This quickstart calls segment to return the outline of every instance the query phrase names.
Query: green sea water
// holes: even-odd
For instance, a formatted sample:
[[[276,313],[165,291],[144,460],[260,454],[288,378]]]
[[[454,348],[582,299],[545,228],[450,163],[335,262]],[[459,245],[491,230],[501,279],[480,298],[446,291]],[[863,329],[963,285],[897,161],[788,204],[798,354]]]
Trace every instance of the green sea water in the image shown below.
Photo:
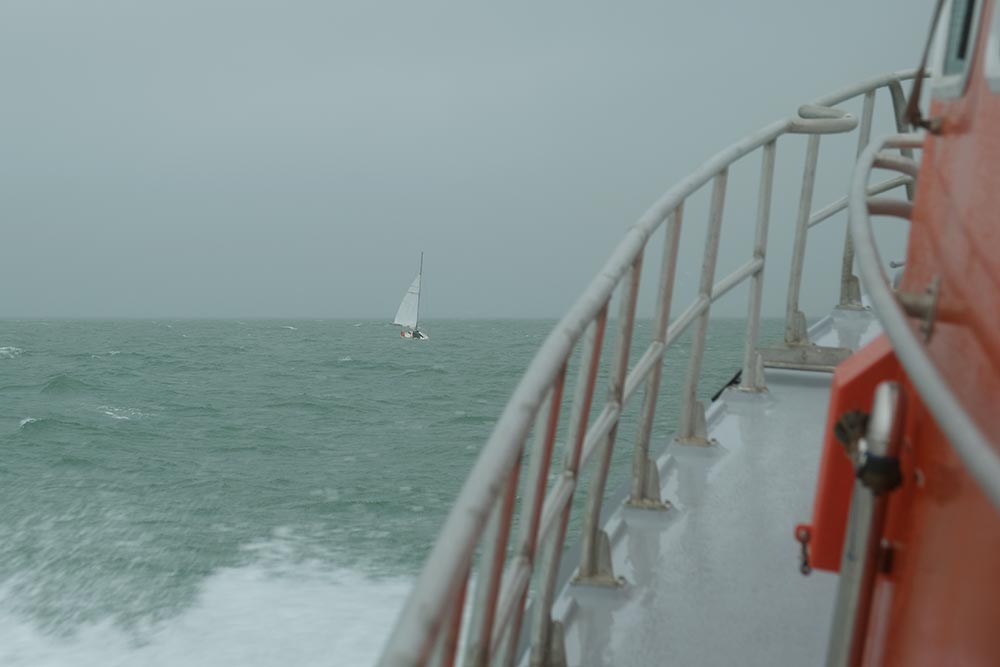
[[[370,664],[466,475],[518,379],[554,323],[536,320],[426,322],[430,342],[401,340],[396,328],[379,321],[4,321],[0,322],[0,665],[173,665]],[[699,392],[705,400],[732,377],[741,360],[745,324],[738,320],[714,320],[711,326]],[[662,445],[673,429],[689,345],[684,339],[668,353],[654,436]],[[623,418],[610,493],[626,478],[639,400],[633,401]],[[780,337],[781,321],[764,320],[762,339]],[[650,322],[637,323],[637,346],[650,338]]]

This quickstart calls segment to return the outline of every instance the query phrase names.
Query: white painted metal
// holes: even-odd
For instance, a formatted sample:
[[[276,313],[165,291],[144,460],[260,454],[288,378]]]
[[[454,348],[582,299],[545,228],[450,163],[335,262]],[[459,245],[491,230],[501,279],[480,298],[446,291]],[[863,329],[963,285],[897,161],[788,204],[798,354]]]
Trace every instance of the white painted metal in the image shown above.
[[[805,318],[799,309],[799,300],[804,264],[806,243],[819,151],[820,135],[814,135],[809,138],[805,161],[795,233],[786,307],[785,343],[790,346],[807,344]]]
[[[618,423],[616,418],[602,442],[597,467],[592,475],[590,489],[586,502],[581,543],[581,557],[578,573],[578,580],[603,583],[614,578],[612,573],[602,570],[601,565],[599,536],[600,528],[600,513],[612,454],[616,439]],[[624,284],[621,299],[619,321],[620,329],[617,341],[615,356],[608,389],[608,403],[621,406],[628,369],[628,362],[642,267],[642,257],[640,253],[630,268],[628,281]]]
[[[664,349],[671,307],[683,213],[682,207],[678,207],[667,221],[653,341],[647,353],[636,365],[635,370],[644,376],[649,373],[642,405],[633,459],[633,469],[631,491],[629,502],[636,506],[664,507],[659,497],[650,498],[646,492],[651,473],[649,469],[649,448],[662,370],[661,361]],[[626,403],[631,393],[627,382],[622,401]],[[647,371],[644,364],[648,356],[651,369]],[[637,388],[640,379],[631,386]]]
[[[859,309],[864,308],[861,301],[860,284],[853,271],[854,259],[854,251],[849,230],[845,229],[844,236],[844,248],[842,258],[841,283],[839,307],[843,309]],[[856,156],[860,154],[868,144],[870,139],[875,102],[875,89],[865,93],[862,116],[858,139],[858,146]],[[917,174],[913,174],[914,179]]]
[[[759,377],[757,371],[757,346],[768,229],[769,224],[776,146],[775,141],[765,145],[762,152],[761,176],[758,197],[758,204],[753,255],[755,261],[759,262],[759,267],[753,274],[748,300],[747,319],[747,327],[740,387],[748,391],[763,391],[763,377]]]
[[[683,401],[678,439],[685,442],[696,442],[700,444],[708,444],[702,434],[696,432],[697,412],[702,411],[702,407],[696,396],[702,361],[704,355],[709,313],[709,307],[707,306],[695,322],[687,376],[682,396]],[[708,227],[702,264],[702,271],[698,296],[707,300],[710,305],[714,290],[713,285],[721,228],[728,173],[728,169],[722,169],[715,179],[712,192]]]

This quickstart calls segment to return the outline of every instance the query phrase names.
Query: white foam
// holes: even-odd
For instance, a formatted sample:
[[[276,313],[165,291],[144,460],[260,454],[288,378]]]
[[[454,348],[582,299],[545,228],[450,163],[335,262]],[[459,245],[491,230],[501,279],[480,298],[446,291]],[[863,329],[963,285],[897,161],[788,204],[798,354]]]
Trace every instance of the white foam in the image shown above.
[[[21,428],[29,424],[34,423],[38,421],[36,418],[31,417],[27,417],[27,418],[22,419],[19,424],[19,428]]]
[[[179,615],[132,632],[108,620],[81,626],[65,637],[48,634],[30,620],[11,611],[11,601],[0,591],[0,664],[7,666],[76,666],[141,665],[153,667],[207,667],[296,665],[301,666],[360,666],[373,664],[412,583],[405,579],[376,580],[354,570],[334,569],[315,563],[287,564],[278,569],[260,564],[217,571],[203,582],[195,603]]]
[[[105,405],[100,405],[97,409],[102,411],[104,414],[117,420],[130,420],[133,418],[139,418],[147,416],[146,414],[138,410],[131,408],[121,408]]]
[[[294,330],[298,330],[297,327],[285,325],[280,328],[296,331]]]
[[[341,362],[346,362],[353,361],[351,357],[349,355],[340,359]]]
[[[24,352],[21,348],[10,346],[4,346],[0,348],[0,358],[13,358],[18,356]]]

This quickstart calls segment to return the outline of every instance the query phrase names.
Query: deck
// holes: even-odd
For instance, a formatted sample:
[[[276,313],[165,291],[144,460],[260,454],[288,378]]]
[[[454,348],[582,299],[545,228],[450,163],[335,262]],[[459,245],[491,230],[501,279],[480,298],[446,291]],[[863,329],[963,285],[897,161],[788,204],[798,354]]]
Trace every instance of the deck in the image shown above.
[[[625,508],[615,509],[605,527],[612,541],[614,569],[628,583],[619,591],[572,585],[565,588],[554,608],[554,617],[564,621],[568,665],[730,665],[819,664],[825,656],[837,576],[815,570],[808,578],[799,573],[799,548],[793,537],[793,526],[810,518],[831,376],[824,373],[767,369],[768,394],[758,396],[729,389],[708,409],[708,434],[719,443],[708,448],[668,442],[658,460],[664,498],[672,502],[672,510],[660,513]],[[868,312],[837,312],[814,326],[809,335],[816,344],[857,348],[878,335],[877,324]]]

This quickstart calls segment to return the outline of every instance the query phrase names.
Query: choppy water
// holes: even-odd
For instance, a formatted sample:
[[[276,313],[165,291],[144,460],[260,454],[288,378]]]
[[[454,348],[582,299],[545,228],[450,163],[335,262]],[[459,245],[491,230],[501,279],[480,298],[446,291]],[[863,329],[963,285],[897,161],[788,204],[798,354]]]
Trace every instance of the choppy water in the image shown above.
[[[371,662],[473,460],[521,373],[553,323],[541,321],[442,321],[428,323],[430,342],[402,341],[393,327],[373,321],[0,321],[0,665],[363,665]],[[701,391],[706,397],[730,378],[741,357],[743,329],[739,320],[713,321]],[[676,407],[676,390],[664,392],[657,421],[661,439],[667,436]],[[687,359],[683,343],[668,356],[665,382],[678,382]],[[618,460],[629,456],[628,429],[624,422]],[[766,338],[779,334],[780,322],[763,325]]]

